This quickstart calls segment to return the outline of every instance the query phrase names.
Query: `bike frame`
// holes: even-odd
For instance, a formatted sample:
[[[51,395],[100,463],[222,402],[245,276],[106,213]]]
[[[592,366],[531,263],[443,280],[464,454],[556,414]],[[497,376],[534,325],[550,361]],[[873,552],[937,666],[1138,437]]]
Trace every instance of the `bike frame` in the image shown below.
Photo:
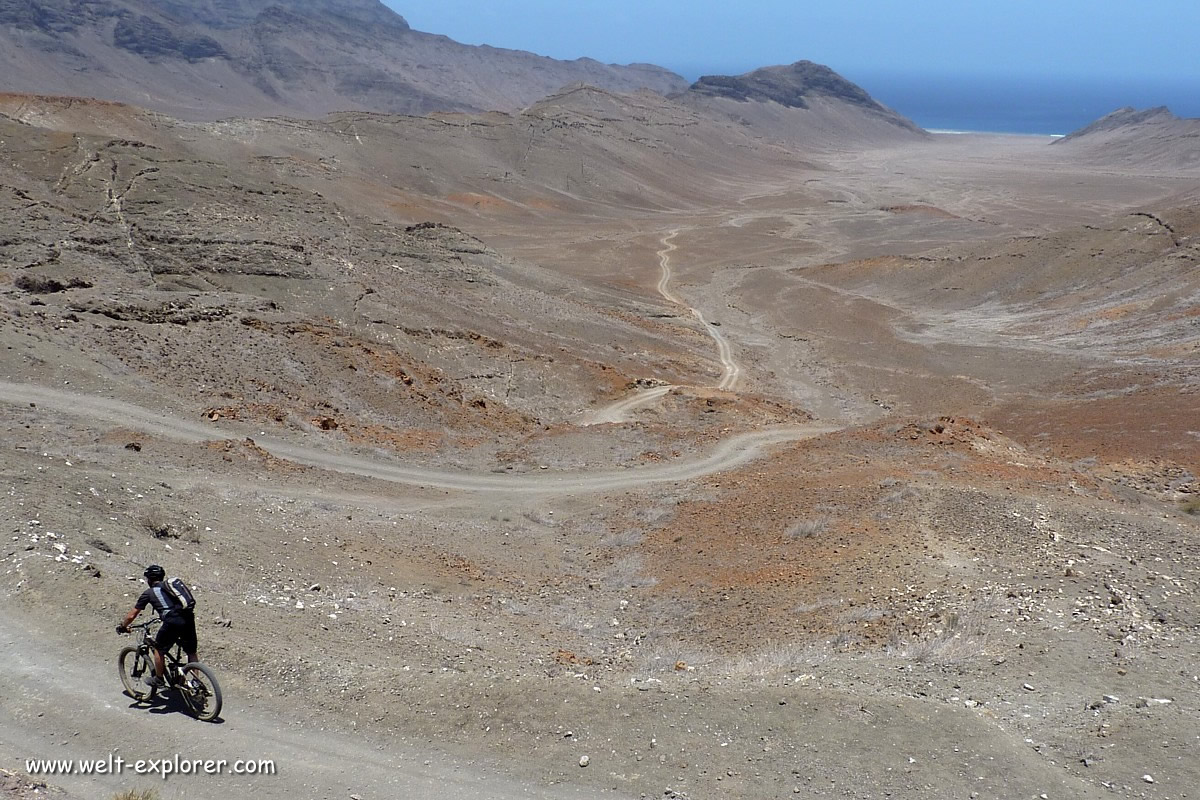
[[[152,619],[140,624],[127,626],[126,632],[138,631],[136,643],[121,650],[118,656],[120,678],[128,695],[141,703],[149,700],[157,688],[161,691],[168,689],[179,692],[194,717],[204,721],[213,721],[219,717],[222,704],[220,685],[215,674],[205,664],[186,662],[184,651],[178,643],[162,654],[164,661],[164,685],[158,688],[145,685],[145,674],[154,674],[154,658],[150,651],[158,648],[153,645],[154,634],[162,624],[160,619]],[[141,685],[134,684],[141,680]]]
[[[151,659],[151,669],[153,669],[153,658],[151,651],[158,650],[153,641],[153,635],[162,624],[162,619],[153,619],[142,623],[129,626],[130,630],[140,629],[140,633],[137,648],[139,656]],[[174,686],[181,666],[185,663],[181,647],[177,642],[169,651],[163,652],[164,664],[164,678],[168,681],[169,685]]]

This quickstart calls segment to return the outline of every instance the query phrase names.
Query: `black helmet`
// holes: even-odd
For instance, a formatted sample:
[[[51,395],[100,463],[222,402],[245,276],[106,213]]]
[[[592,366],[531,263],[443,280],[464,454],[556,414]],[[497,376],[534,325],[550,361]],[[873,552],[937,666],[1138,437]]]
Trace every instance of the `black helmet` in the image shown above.
[[[165,572],[164,568],[158,565],[150,565],[145,570],[143,574],[147,581],[151,582],[160,581],[165,578]]]

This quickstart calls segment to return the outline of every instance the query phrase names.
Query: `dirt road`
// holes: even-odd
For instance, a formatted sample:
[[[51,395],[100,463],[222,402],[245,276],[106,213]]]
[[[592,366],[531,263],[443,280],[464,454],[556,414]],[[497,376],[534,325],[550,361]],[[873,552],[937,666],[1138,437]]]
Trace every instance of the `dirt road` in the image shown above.
[[[463,763],[390,740],[385,747],[362,736],[347,736],[302,724],[303,716],[288,720],[231,698],[226,701],[227,719],[217,724],[192,721],[174,704],[148,708],[136,706],[121,693],[114,658],[123,640],[114,635],[112,650],[84,659],[59,649],[10,606],[0,603],[0,750],[23,759],[107,759],[111,752],[129,761],[169,758],[227,760],[271,760],[276,774],[195,776],[134,775],[132,767],[119,776],[43,776],[49,783],[67,790],[72,797],[109,800],[116,791],[132,788],[158,788],[161,798],[217,798],[242,797],[329,800],[351,797],[459,798],[561,798],[616,797],[576,789],[523,786],[495,777],[496,769],[477,763]]]
[[[656,288],[661,297],[670,303],[684,307],[700,324],[703,330],[714,340],[722,367],[722,374],[715,388],[722,390],[734,390],[741,373],[741,366],[735,361],[730,343],[714,324],[707,322],[701,311],[686,304],[669,289],[673,272],[670,265],[670,253],[679,247],[673,241],[681,231],[677,227],[661,238],[662,248],[657,253],[661,274]],[[673,388],[669,383],[647,389],[640,389],[626,397],[587,415],[583,424],[588,425],[623,422],[635,410],[655,403]]]
[[[401,465],[336,453],[267,437],[255,437],[256,444],[278,458],[324,469],[408,485],[472,492],[496,492],[532,495],[561,495],[616,491],[656,483],[683,481],[733,468],[751,461],[771,446],[824,434],[837,429],[829,426],[789,426],[731,436],[700,458],[626,469],[580,473],[545,473],[530,475],[502,475],[487,473],[456,473]],[[130,403],[91,395],[84,395],[25,384],[0,382],[0,402],[21,405],[32,403],[70,415],[126,427],[177,440],[197,442],[243,435],[235,431],[174,418]]]

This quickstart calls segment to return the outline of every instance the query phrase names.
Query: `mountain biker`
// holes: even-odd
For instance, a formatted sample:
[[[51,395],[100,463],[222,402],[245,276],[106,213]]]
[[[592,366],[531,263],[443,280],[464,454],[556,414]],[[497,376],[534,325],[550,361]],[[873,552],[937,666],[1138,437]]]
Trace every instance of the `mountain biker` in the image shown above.
[[[162,625],[152,643],[155,668],[155,675],[147,679],[146,683],[153,687],[166,686],[164,659],[164,654],[178,642],[187,654],[189,663],[198,661],[197,652],[197,636],[195,624],[194,611],[173,587],[165,581],[165,570],[160,565],[150,565],[143,573],[149,587],[139,596],[134,607],[116,628],[118,633],[127,633],[132,622],[147,605],[152,605],[162,621]]]

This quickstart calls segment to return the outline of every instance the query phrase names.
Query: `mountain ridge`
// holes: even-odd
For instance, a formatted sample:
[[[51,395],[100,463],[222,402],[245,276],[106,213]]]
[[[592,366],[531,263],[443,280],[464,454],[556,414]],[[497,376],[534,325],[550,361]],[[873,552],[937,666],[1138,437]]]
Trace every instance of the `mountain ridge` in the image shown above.
[[[404,18],[376,0],[202,0],[195,4],[174,0],[0,0],[0,92],[84,95],[130,103],[186,118],[205,119],[236,115],[284,115],[314,117],[343,109],[420,114],[436,111],[518,110],[568,84],[582,81],[619,92],[647,88],[666,94],[686,88],[686,80],[666,69],[647,64],[607,65],[591,59],[562,61],[522,51],[461,44],[443,36],[413,30]]]

